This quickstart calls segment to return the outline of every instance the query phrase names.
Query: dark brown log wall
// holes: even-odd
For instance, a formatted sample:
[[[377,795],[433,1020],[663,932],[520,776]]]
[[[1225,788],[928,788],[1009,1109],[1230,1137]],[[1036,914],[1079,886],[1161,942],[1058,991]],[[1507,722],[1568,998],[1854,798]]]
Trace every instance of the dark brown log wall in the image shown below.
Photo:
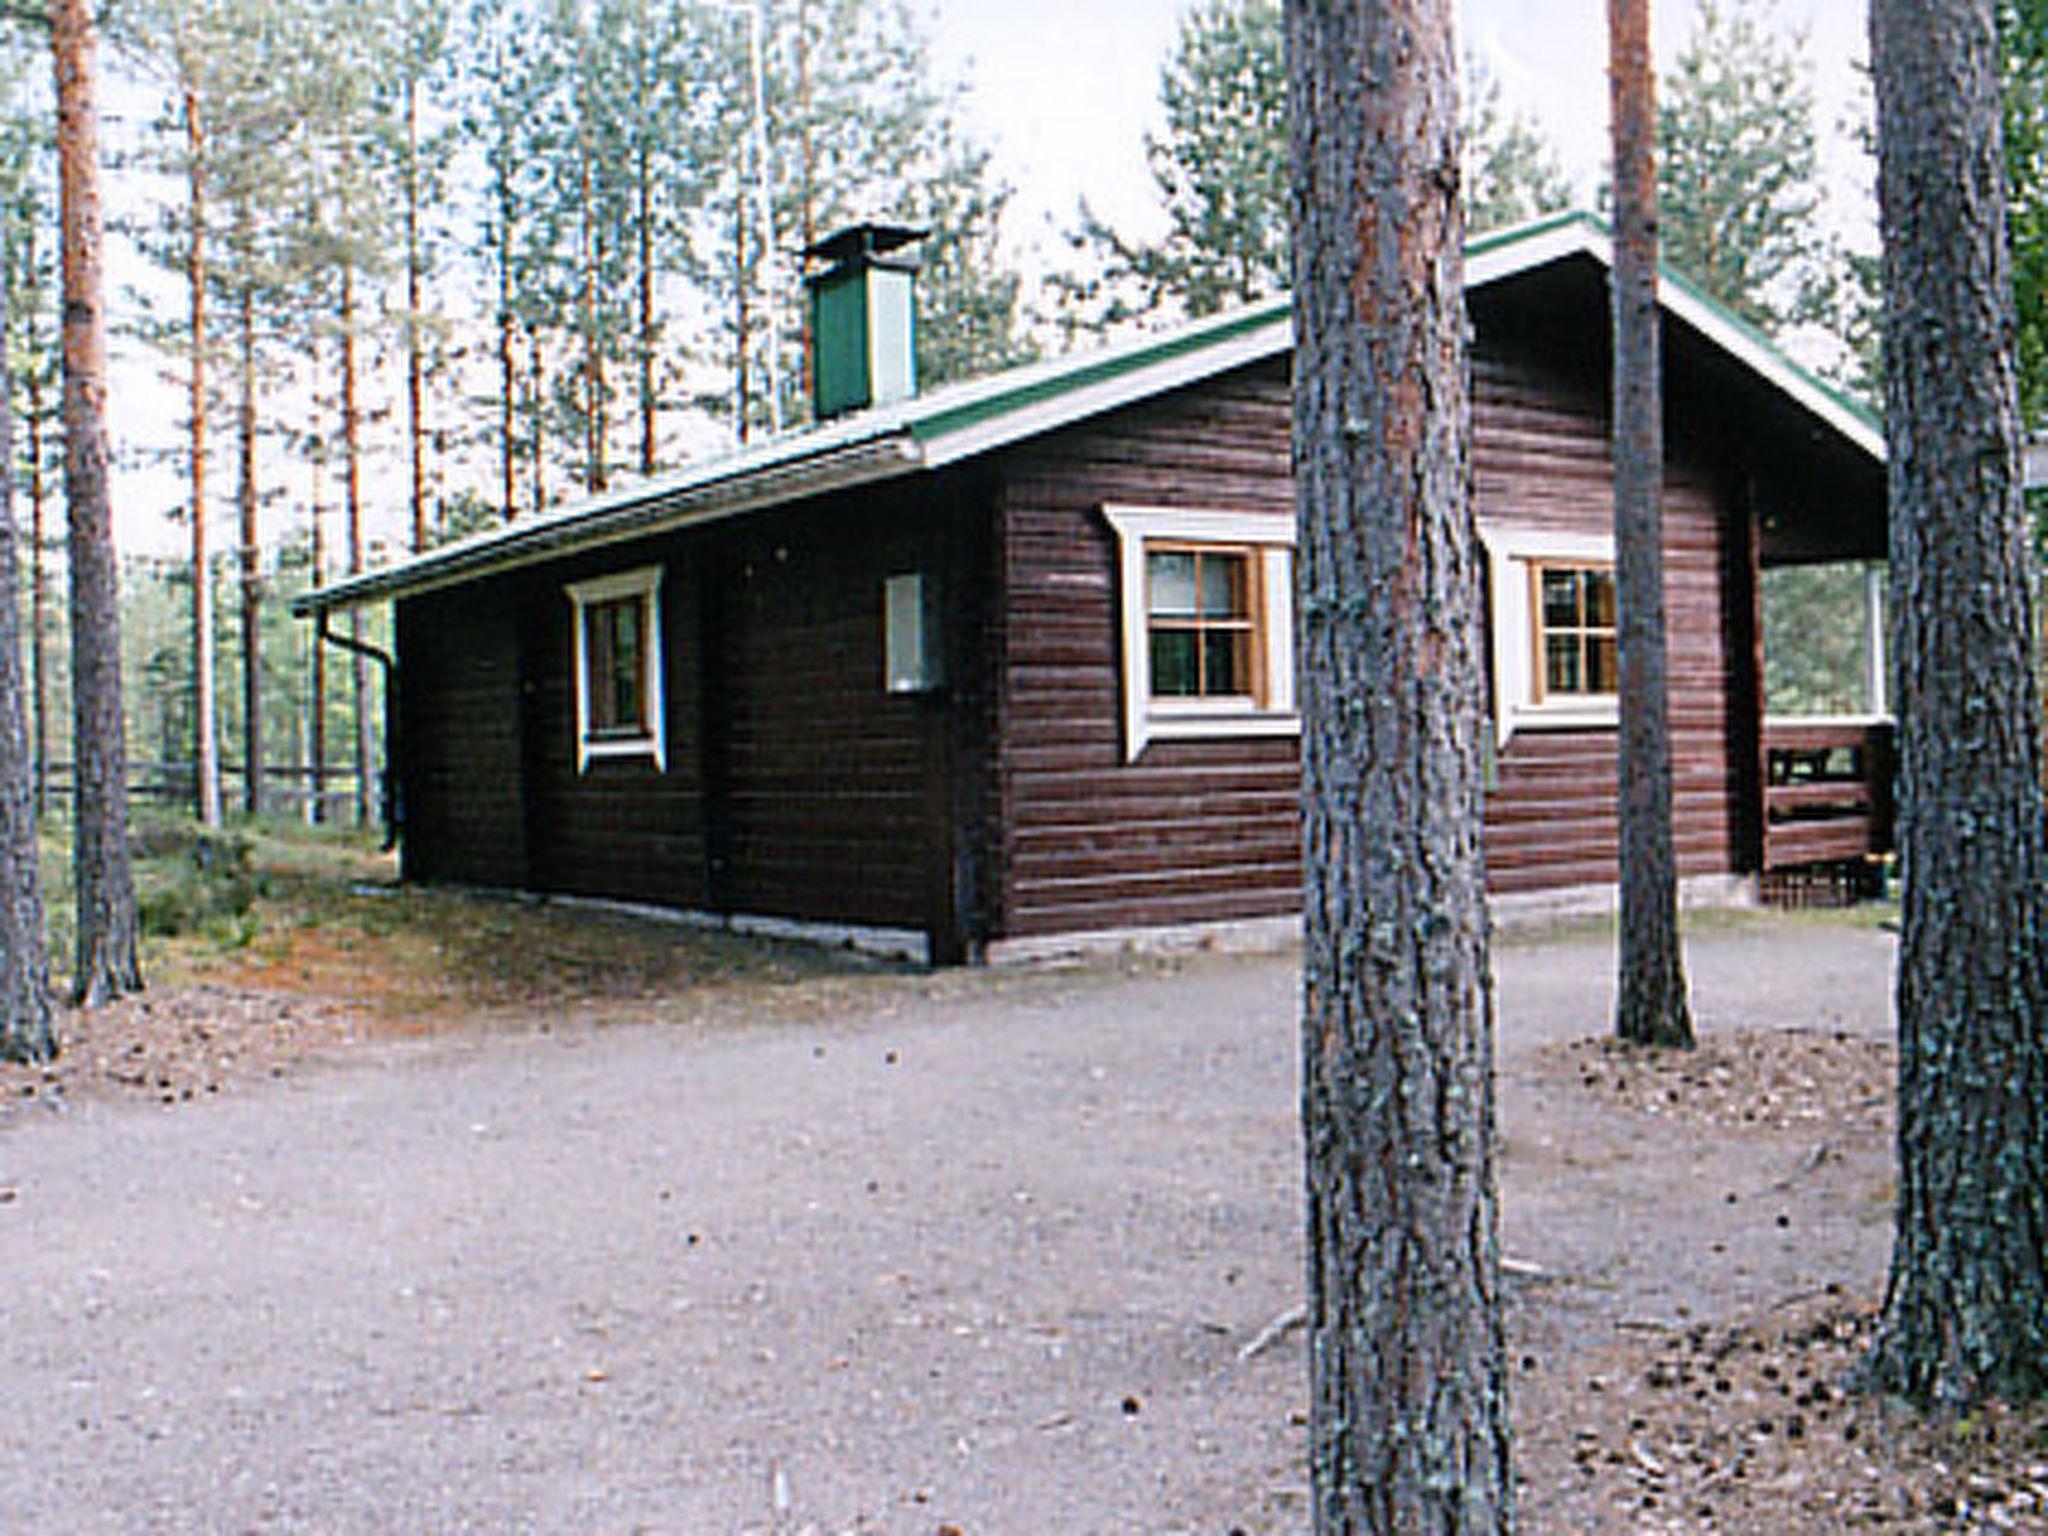
[[[926,916],[926,732],[944,719],[919,697],[886,693],[883,674],[883,586],[886,576],[930,566],[933,511],[848,498],[810,511],[745,520],[718,531],[707,549],[706,651],[716,685],[711,730],[721,767],[708,792],[707,817],[715,829],[713,903],[721,909],[922,929]]]
[[[397,649],[400,660],[400,775],[404,817],[403,870],[406,880],[517,888],[527,885],[518,640],[519,612],[511,585],[496,581],[400,601],[396,614]]]
[[[1675,843],[1681,875],[1728,873],[1745,867],[1741,711],[1729,709],[1731,690],[1741,687],[1733,582],[1744,525],[1723,506],[1700,431],[1676,421],[1670,424],[1663,498]],[[1518,529],[1607,534],[1613,529],[1611,463],[1603,401],[1596,385],[1555,369],[1483,349],[1475,355],[1474,479],[1477,512],[1482,521]],[[1504,893],[1612,882],[1617,852],[1615,731],[1523,729],[1516,732],[1500,756],[1486,814],[1490,888]]]
[[[530,852],[530,885],[539,890],[693,908],[705,905],[705,857],[700,786],[703,773],[703,662],[694,631],[699,563],[688,540],[628,544],[521,577],[524,775],[527,786],[525,838]],[[650,757],[600,758],[577,770],[574,700],[571,685],[573,611],[566,584],[647,566],[661,565],[663,686],[666,721],[665,770],[658,770]]]
[[[1007,833],[1002,856],[1002,932],[1012,938],[1075,930],[1255,917],[1299,909],[1299,759],[1293,740],[1154,741],[1135,763],[1123,757],[1116,540],[1100,516],[1105,502],[1272,513],[1283,524],[1294,517],[1289,459],[1289,397],[1284,363],[1231,375],[1049,438],[1006,463],[1002,519],[1009,650],[1003,675],[1000,774]]]
[[[924,929],[938,884],[956,884],[963,909],[978,900],[967,855],[986,812],[975,744],[949,733],[944,699],[888,694],[883,687],[883,579],[913,569],[956,580],[952,666],[971,718],[988,721],[986,573],[975,568],[987,507],[962,486],[943,482],[631,543],[400,604],[407,877],[629,899],[671,906]],[[596,759],[577,769],[568,583],[660,563],[667,766],[645,758]],[[957,854],[965,875],[932,863]]]
[[[1009,650],[1002,672],[999,784],[1006,833],[999,850],[1000,932],[1007,937],[1287,913],[1300,905],[1297,744],[1284,738],[1153,743],[1131,764],[1122,755],[1115,539],[1100,516],[1105,503],[1293,514],[1285,365],[1270,365],[1229,376],[1050,438],[1006,460],[1002,552]],[[1684,876],[1746,869],[1742,720],[1737,649],[1741,523],[1708,469],[1710,454],[1701,432],[1674,422],[1665,493],[1676,844]],[[1522,528],[1608,534],[1612,528],[1611,459],[1596,357],[1566,369],[1490,346],[1483,332],[1474,358],[1475,494],[1481,519]],[[1502,893],[1614,881],[1616,848],[1614,730],[1522,730],[1502,753],[1487,816],[1489,886]]]
[[[1002,455],[997,486],[947,477],[813,503],[408,600],[400,605],[411,877],[629,897],[680,906],[924,929],[948,907],[967,933],[1003,937],[1284,914],[1299,909],[1298,756],[1290,738],[1153,742],[1135,763],[1123,759],[1116,545],[1100,509],[1116,503],[1293,515],[1286,364],[1275,361],[1160,398]],[[1756,744],[1744,664],[1748,525],[1711,471],[1708,411],[1675,410],[1666,494],[1677,847],[1682,874],[1752,868]],[[1483,326],[1475,359],[1474,477],[1480,518],[1503,526],[1605,533],[1611,526],[1609,459],[1599,360],[1543,346],[1490,344]],[[1613,881],[1614,732],[1523,729],[1501,754],[1487,816],[1489,883],[1502,893]],[[663,562],[669,769],[630,760],[574,768],[567,581]],[[882,580],[909,568],[940,572],[947,597],[948,700],[887,695],[882,686]]]

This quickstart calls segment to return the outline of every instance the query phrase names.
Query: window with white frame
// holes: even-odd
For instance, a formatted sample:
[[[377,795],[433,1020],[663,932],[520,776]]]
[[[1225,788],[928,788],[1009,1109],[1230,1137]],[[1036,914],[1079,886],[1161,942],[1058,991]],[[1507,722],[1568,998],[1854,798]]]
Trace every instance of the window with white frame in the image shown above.
[[[1520,530],[1481,525],[1480,534],[1486,554],[1489,585],[1496,739],[1503,746],[1518,729],[1605,728],[1618,722],[1617,617],[1612,536]]]
[[[1109,506],[1103,514],[1118,539],[1126,759],[1135,759],[1153,740],[1292,734],[1300,729],[1294,701],[1292,614],[1293,519],[1225,511]]]
[[[567,586],[572,612],[572,673],[579,772],[599,758],[651,758],[657,769],[665,769],[666,752],[662,668],[660,588],[662,567],[648,566]]]

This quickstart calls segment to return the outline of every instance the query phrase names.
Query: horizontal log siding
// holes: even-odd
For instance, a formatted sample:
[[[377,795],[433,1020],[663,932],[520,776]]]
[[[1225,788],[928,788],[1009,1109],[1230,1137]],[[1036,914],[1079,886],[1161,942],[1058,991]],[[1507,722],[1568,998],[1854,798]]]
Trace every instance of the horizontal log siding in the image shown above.
[[[1268,366],[1239,373],[1062,434],[1005,460],[1001,553],[1008,640],[1001,687],[999,932],[1014,936],[1287,913],[1299,908],[1298,752],[1292,739],[1152,743],[1134,764],[1123,761],[1115,543],[1099,512],[1106,502],[1293,514],[1286,373]],[[1696,434],[1674,430],[1665,506],[1676,844],[1682,874],[1720,873],[1742,868],[1741,700],[1729,609],[1739,525],[1725,512]],[[1611,468],[1602,391],[1534,359],[1509,358],[1483,340],[1474,361],[1474,475],[1478,516],[1507,526],[1588,533],[1612,531]],[[1616,856],[1614,731],[1523,731],[1502,753],[1487,810],[1488,884],[1501,893],[1614,881]]]
[[[1663,499],[1675,844],[1681,875],[1728,873],[1741,868],[1744,780],[1739,759],[1743,712],[1731,592],[1735,564],[1743,555],[1738,522],[1725,511],[1697,432],[1672,424]],[[1612,534],[1612,479],[1603,392],[1596,383],[1484,348],[1474,357],[1474,478],[1476,510],[1482,521],[1516,529]],[[1504,893],[1612,882],[1616,877],[1616,733],[1611,729],[1557,731],[1518,729],[1499,759],[1486,825],[1489,886]]]
[[[1008,644],[1001,677],[999,773],[1004,835],[998,860],[1001,932],[1016,937],[1101,928],[1255,917],[1299,909],[1298,757],[1292,740],[1153,742],[1133,764],[1123,761],[1116,543],[1100,515],[1105,502],[1261,512],[1292,520],[1287,376],[1284,367],[1266,366],[1184,391],[1053,437],[1005,460],[1002,565]]]
[[[402,866],[405,879],[520,889],[528,879],[520,733],[519,614],[510,589],[500,581],[402,601],[396,611],[397,652],[401,659],[400,712],[400,769],[404,824]]]
[[[707,557],[709,616],[721,718],[714,727],[724,764],[710,809],[720,828],[715,900],[724,909],[813,920],[922,928],[926,919],[926,703],[914,697],[886,694],[883,684],[883,586],[886,575],[930,567],[929,520],[923,510],[870,501],[823,505],[805,517],[762,517],[714,531]]]
[[[624,545],[524,578],[528,771],[532,786],[528,832],[534,888],[559,893],[617,898],[682,908],[706,905],[705,860],[701,798],[703,660],[696,642],[697,566],[687,545],[671,539]],[[574,695],[572,690],[573,620],[566,585],[648,566],[661,566],[663,686],[666,721],[665,768],[646,757],[598,758],[578,770]]]

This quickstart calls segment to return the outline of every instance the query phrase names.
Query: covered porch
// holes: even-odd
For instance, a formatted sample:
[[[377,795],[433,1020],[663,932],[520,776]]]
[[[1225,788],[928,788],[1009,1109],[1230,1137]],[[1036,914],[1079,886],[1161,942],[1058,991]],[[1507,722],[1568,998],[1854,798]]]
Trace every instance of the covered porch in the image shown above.
[[[1894,851],[1894,788],[1897,740],[1888,684],[1886,566],[1877,558],[1813,560],[1811,547],[1787,540],[1793,559],[1766,563],[1759,596],[1763,691],[1758,863],[1764,900],[1781,905],[1840,904],[1881,890],[1885,858]],[[1858,557],[1868,553],[1872,531],[1864,529],[1854,541]]]

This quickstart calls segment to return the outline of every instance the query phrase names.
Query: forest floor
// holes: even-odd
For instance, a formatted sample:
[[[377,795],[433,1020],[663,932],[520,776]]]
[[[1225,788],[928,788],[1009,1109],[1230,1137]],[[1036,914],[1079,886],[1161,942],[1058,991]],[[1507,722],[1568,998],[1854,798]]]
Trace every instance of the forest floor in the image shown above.
[[[31,1489],[23,1530],[867,1531],[1294,1532],[1306,1529],[1291,958],[1125,956],[1083,967],[919,975],[836,954],[581,907],[396,888],[387,862],[361,844],[252,835],[219,847],[172,838],[144,864],[154,926],[149,994],[64,1024],[66,1051],[48,1068],[0,1067],[0,1331],[0,1479]],[[1890,935],[1867,913],[1700,918],[1688,940],[1703,1046],[1692,1054],[1631,1052],[1605,1040],[1612,939],[1592,929],[1507,939],[1497,947],[1506,1314],[1524,1532],[2048,1531],[2048,1415],[1993,1409],[1938,1423],[1842,1391],[1871,1332],[1890,1234]]]

